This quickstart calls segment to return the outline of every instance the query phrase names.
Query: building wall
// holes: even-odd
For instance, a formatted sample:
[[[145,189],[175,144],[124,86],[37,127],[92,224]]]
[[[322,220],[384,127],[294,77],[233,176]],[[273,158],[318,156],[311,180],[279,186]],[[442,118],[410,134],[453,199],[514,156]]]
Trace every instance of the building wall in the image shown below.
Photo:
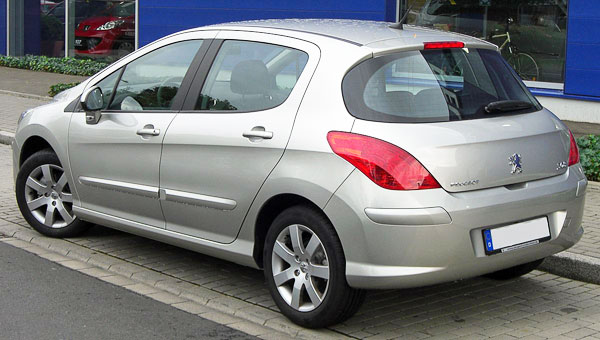
[[[587,96],[600,97],[600,62],[598,58],[600,54],[600,1],[594,0],[569,0],[569,6],[567,40],[567,55],[565,69],[565,86],[564,90],[565,94]]]
[[[224,22],[259,19],[296,18],[340,18],[388,21],[396,21],[396,0],[305,0],[301,1],[291,0],[186,0],[169,1],[161,0],[139,0],[139,46],[143,46],[157,39],[172,33],[185,29]]]
[[[7,4],[6,3],[7,0],[0,0],[0,55],[6,55],[6,36],[7,38],[6,25],[7,17],[6,8]]]

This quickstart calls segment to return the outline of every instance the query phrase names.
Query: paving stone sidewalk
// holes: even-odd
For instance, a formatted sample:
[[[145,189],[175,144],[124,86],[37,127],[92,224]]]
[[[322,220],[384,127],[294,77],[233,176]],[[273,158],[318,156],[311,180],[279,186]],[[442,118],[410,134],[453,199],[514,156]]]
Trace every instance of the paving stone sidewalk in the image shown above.
[[[80,82],[88,78],[87,77],[44,72],[39,72],[21,69],[4,67],[0,67],[0,90],[29,94],[40,96],[48,96],[48,93],[50,86],[60,83],[69,83]]]
[[[18,96],[0,93],[0,131],[6,131],[4,132],[14,133],[17,127],[17,124],[20,114],[27,109],[39,106],[50,102],[50,99],[18,97]]]

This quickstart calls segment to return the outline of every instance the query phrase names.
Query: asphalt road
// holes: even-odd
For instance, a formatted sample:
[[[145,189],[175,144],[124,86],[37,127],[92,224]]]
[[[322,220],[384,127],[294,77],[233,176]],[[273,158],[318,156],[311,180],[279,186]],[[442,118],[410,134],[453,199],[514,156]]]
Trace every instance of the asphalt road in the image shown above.
[[[69,269],[7,244],[0,242],[0,338],[7,339],[195,339],[200,338],[223,339],[255,339],[247,334],[182,311],[151,299]]]

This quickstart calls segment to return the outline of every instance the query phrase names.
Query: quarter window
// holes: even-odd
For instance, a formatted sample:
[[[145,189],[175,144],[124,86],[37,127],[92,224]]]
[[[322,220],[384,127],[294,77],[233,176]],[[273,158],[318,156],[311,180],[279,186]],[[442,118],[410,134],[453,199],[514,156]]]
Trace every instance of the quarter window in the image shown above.
[[[308,55],[304,52],[294,49],[276,45],[254,42],[228,40],[223,43],[208,74],[195,108],[201,110],[252,111],[262,110],[276,107],[285,101],[294,87],[308,60]]]
[[[180,87],[184,77],[192,61],[202,44],[202,40],[190,40],[169,45],[149,53],[128,64],[120,80],[115,94],[109,108],[113,110],[133,111],[152,110],[170,110],[174,99]]]

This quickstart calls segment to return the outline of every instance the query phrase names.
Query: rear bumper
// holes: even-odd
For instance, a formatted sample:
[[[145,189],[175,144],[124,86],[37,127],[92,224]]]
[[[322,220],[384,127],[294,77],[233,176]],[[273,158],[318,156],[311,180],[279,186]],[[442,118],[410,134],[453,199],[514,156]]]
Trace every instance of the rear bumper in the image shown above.
[[[476,276],[543,258],[571,247],[581,238],[583,231],[581,224],[587,182],[579,164],[569,168],[563,175],[530,182],[518,189],[502,187],[450,194],[442,189],[402,192],[383,189],[373,183],[358,171],[354,171],[329,202],[325,210],[335,226],[343,246],[346,258],[346,275],[349,285],[358,288],[403,288],[433,284]],[[548,218],[551,237],[549,241],[504,253],[486,256],[482,232],[485,228],[501,226],[544,216]]]

